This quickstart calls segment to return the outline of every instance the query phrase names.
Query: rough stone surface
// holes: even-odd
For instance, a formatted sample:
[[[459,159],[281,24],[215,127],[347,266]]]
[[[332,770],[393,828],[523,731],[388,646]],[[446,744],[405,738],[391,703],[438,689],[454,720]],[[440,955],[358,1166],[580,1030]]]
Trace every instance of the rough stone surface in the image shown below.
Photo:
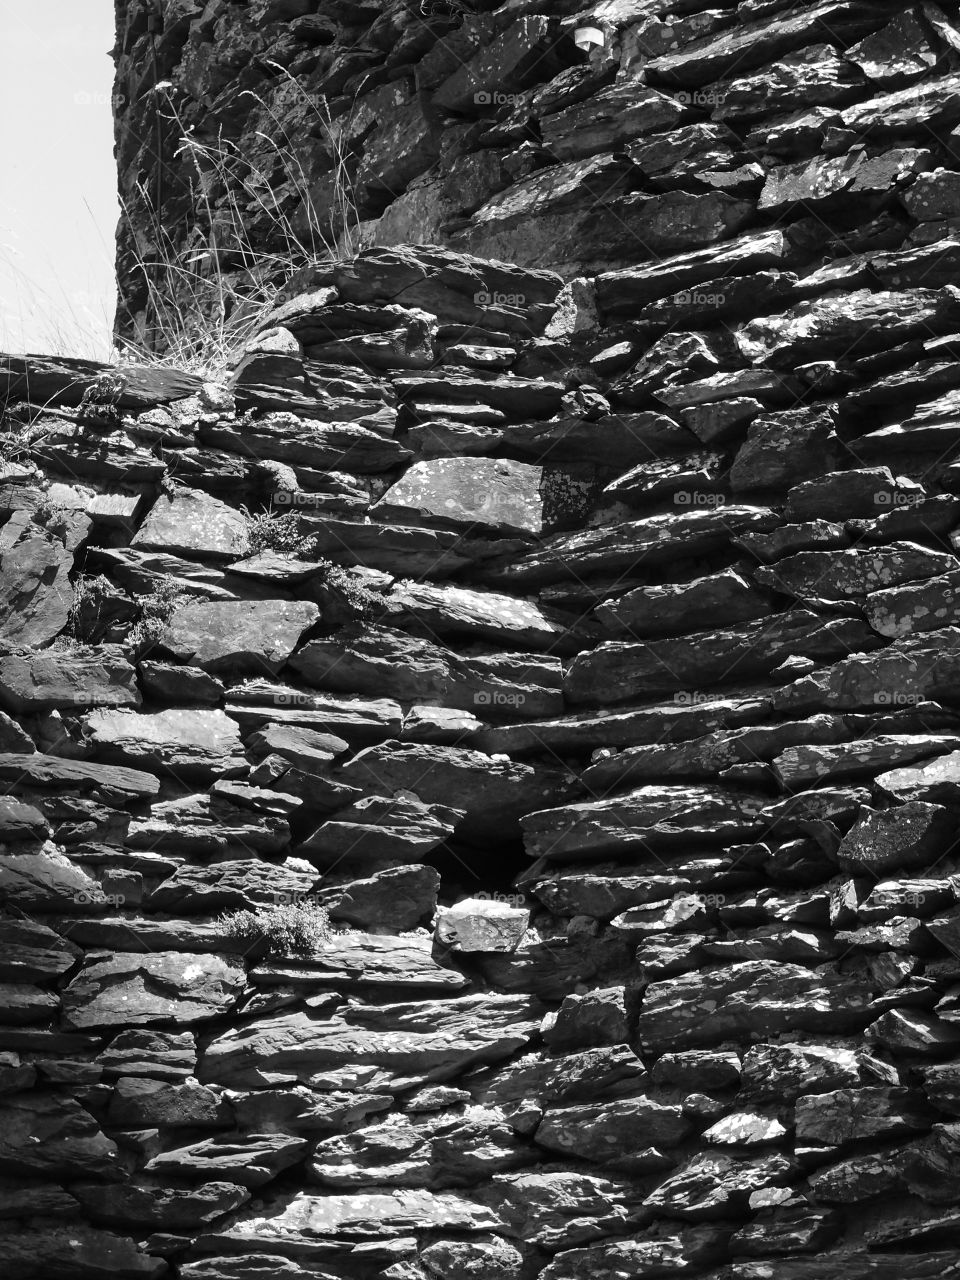
[[[317,607],[309,602],[259,601],[186,603],[174,612],[164,636],[164,643],[183,661],[191,662],[213,674],[233,674],[272,675],[279,671],[296,647],[303,634],[320,616]]]
[[[117,5],[119,337],[150,346],[156,318],[140,263],[161,228],[171,257],[206,273],[240,320],[256,263],[280,292],[222,377],[46,356],[0,357],[5,406],[0,497],[0,1251],[14,1279],[180,1277],[184,1280],[607,1280],[684,1274],[694,1280],[940,1280],[958,1272],[960,686],[959,28],[953,8],[928,4],[635,3],[258,0],[152,5]],[[153,293],[189,315],[186,283],[158,269]]]

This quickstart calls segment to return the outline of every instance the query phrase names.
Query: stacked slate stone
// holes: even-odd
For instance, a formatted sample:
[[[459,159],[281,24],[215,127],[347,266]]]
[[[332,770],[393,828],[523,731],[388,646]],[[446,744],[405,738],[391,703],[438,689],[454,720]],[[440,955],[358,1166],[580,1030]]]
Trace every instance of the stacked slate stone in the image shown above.
[[[960,293],[957,17],[932,4],[717,7],[627,3],[531,5],[222,4],[166,6],[158,28],[142,4],[121,5],[121,180],[147,153],[145,71],[172,77],[213,129],[225,118],[253,146],[249,88],[292,124],[300,96],[267,97],[273,63],[310,90],[360,102],[356,154],[383,209],[359,258],[306,272],[222,386],[166,369],[105,370],[81,362],[6,359],[0,539],[0,1249],[12,1277],[394,1280],[594,1280],[679,1274],[721,1280],[911,1280],[960,1275],[960,865],[954,843],[960,797]],[[307,952],[225,932],[222,916],[323,904],[334,932]]]
[[[380,1277],[401,1280],[699,1274],[721,1277],[931,1276],[956,1269],[960,1194],[960,867],[954,846],[960,791],[960,628],[950,389],[960,362],[908,309],[951,308],[951,289],[817,291],[825,269],[786,278],[808,301],[724,328],[725,341],[762,358],[710,362],[717,328],[639,334],[677,282],[745,259],[743,242],[577,282],[433,248],[378,249],[330,269],[274,314],[225,387],[160,368],[107,374],[80,363],[6,360],[10,440],[2,490],[2,975],[1,1242],[17,1276]],[[224,934],[222,915],[308,901],[327,907],[334,933],[306,954]],[[822,375],[869,301],[871,353],[845,397],[827,394]],[[950,240],[931,249],[874,255],[869,270],[901,275],[960,252]],[[292,547],[256,544],[265,509],[298,533]],[[624,369],[625,340],[644,352]]]

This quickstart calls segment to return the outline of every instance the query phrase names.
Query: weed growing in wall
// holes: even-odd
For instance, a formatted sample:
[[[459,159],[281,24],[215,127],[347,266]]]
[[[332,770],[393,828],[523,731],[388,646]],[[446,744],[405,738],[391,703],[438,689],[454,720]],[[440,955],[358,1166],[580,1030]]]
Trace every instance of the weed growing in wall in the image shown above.
[[[316,542],[315,537],[302,534],[300,517],[297,513],[291,512],[281,514],[267,513],[252,515],[245,508],[241,508],[248,521],[248,554],[255,555],[269,551],[285,554],[298,555],[307,555]]]
[[[183,591],[172,578],[162,578],[155,583],[149,593],[135,596],[136,601],[140,608],[140,617],[130,633],[129,640],[137,646],[150,646],[159,642],[172,615],[179,605],[192,598],[189,593]]]
[[[226,937],[236,939],[250,947],[260,946],[270,955],[312,954],[319,950],[331,934],[329,917],[326,909],[311,899],[302,899],[292,902],[284,902],[255,910],[240,910],[221,916],[217,923],[219,931]]]
[[[332,119],[326,99],[308,95],[284,68],[270,64],[293,84],[313,113],[331,165],[332,198],[325,213],[320,210],[298,152],[281,121],[258,94],[244,90],[269,115],[275,128],[274,136],[256,132],[274,163],[255,165],[223,133],[204,141],[184,119],[171,82],[161,82],[154,90],[157,112],[179,132],[176,154],[192,175],[193,200],[204,228],[186,248],[175,240],[144,184],[136,185],[135,209],[123,204],[123,214],[135,238],[136,270],[146,288],[147,308],[134,339],[127,344],[126,357],[139,362],[156,358],[213,378],[232,368],[276,304],[286,281],[304,268],[354,255],[359,247],[359,220],[349,160],[349,118]],[[255,245],[249,228],[258,223]]]

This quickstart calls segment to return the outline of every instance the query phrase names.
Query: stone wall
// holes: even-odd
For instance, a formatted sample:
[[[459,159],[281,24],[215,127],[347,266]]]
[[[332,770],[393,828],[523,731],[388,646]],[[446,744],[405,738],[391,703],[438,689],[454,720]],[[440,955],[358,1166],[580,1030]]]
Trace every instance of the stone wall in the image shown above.
[[[383,245],[426,243],[557,272],[566,279],[723,242],[750,228],[781,229],[789,247],[755,264],[780,267],[936,239],[956,210],[951,178],[925,176],[956,163],[953,130],[960,120],[960,62],[954,5],[875,3],[786,4],[785,0],[748,0],[706,8],[696,0],[507,0],[251,0],[117,0],[117,149],[121,196],[129,215],[120,230],[121,331],[134,329],[145,308],[143,261],[152,280],[178,292],[181,272],[213,271],[212,249],[229,280],[255,268],[280,280],[324,240]],[[173,258],[178,269],[166,277],[156,264]]]
[[[377,244],[348,261],[303,272],[224,385],[165,369],[4,358],[0,549],[0,1037],[0,1247],[15,1279],[169,1277],[173,1280],[600,1280],[681,1274],[705,1280],[922,1280],[960,1275],[960,867],[954,842],[960,798],[960,304],[952,127],[960,120],[952,10],[894,5],[678,7],[512,3],[436,26],[398,5],[218,4],[168,3],[150,32],[144,5],[121,5],[121,84],[188,74],[198,128],[274,61],[318,92],[354,99],[420,91],[357,136],[357,164],[404,191],[365,220]],[[309,950],[223,930],[225,913],[308,918],[320,903],[333,933]],[[436,184],[471,167],[501,174],[454,228]],[[133,105],[120,118],[121,183],[152,165]],[[418,111],[440,122],[435,152],[411,145]],[[509,102],[470,101],[496,62]],[[587,25],[603,35],[587,63],[570,33]]]

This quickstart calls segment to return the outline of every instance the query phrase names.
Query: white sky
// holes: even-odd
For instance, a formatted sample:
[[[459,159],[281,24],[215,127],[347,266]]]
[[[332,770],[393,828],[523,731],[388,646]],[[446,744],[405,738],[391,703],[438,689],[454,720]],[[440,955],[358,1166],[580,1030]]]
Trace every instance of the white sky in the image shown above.
[[[111,110],[113,65],[108,53],[114,43],[113,0],[0,0],[0,134],[2,138],[3,176],[0,185],[0,351],[30,351],[104,358],[110,353],[115,290],[113,237],[118,213]]]

